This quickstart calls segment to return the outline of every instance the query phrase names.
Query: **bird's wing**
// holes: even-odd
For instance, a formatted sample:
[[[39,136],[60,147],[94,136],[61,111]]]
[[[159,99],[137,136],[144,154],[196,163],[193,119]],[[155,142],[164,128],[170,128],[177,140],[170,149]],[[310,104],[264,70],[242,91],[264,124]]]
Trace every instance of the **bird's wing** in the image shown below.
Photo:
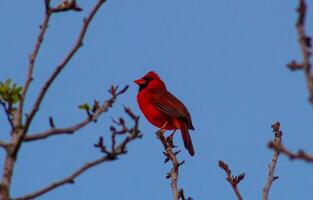
[[[188,128],[193,129],[192,123],[191,121],[191,117],[187,109],[181,101],[179,100],[173,95],[167,91],[161,91],[163,92],[157,91],[159,92],[154,93],[153,97],[151,100],[152,104],[158,109],[165,114],[171,117],[175,117],[184,121],[188,123]]]

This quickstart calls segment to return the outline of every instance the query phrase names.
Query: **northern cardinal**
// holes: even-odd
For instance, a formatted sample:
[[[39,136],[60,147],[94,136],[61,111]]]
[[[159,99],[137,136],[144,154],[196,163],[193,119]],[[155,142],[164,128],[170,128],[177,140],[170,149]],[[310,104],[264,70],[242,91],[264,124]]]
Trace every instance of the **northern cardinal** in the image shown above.
[[[194,130],[192,123],[190,114],[184,104],[168,91],[164,82],[160,78],[154,71],[149,71],[146,75],[139,79],[134,81],[139,87],[139,91],[137,95],[137,101],[141,110],[148,121],[155,126],[162,129],[169,130],[173,130],[180,129],[182,136],[185,148],[189,151],[190,155],[194,156],[194,150],[190,135],[189,134],[189,129]]]

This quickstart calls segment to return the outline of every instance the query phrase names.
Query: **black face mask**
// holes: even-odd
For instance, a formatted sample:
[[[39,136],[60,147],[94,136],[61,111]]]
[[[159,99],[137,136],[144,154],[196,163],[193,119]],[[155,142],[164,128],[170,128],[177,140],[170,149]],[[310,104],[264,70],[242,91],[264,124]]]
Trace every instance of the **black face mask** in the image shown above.
[[[139,91],[140,91],[146,88],[149,83],[152,79],[151,77],[145,77],[141,79],[145,80],[145,83],[140,85],[139,86]]]

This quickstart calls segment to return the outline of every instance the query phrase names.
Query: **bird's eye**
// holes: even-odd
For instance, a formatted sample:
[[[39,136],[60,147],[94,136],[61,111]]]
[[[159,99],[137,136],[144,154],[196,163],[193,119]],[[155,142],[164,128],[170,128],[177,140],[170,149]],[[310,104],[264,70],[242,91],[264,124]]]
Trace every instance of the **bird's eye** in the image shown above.
[[[152,77],[144,77],[143,79],[147,82],[151,81],[152,79]]]

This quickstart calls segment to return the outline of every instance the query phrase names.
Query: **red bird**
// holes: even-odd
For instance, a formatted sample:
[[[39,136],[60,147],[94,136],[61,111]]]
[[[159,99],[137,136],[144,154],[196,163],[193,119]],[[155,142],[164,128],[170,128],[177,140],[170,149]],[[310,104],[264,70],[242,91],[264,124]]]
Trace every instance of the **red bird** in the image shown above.
[[[162,129],[169,130],[173,130],[180,129],[182,136],[185,148],[189,151],[190,155],[194,156],[194,150],[190,135],[189,134],[189,129],[194,130],[192,123],[190,114],[184,104],[168,91],[164,83],[156,73],[151,71],[140,79],[134,81],[139,87],[139,91],[137,95],[137,101],[141,110],[148,121],[155,126]]]

